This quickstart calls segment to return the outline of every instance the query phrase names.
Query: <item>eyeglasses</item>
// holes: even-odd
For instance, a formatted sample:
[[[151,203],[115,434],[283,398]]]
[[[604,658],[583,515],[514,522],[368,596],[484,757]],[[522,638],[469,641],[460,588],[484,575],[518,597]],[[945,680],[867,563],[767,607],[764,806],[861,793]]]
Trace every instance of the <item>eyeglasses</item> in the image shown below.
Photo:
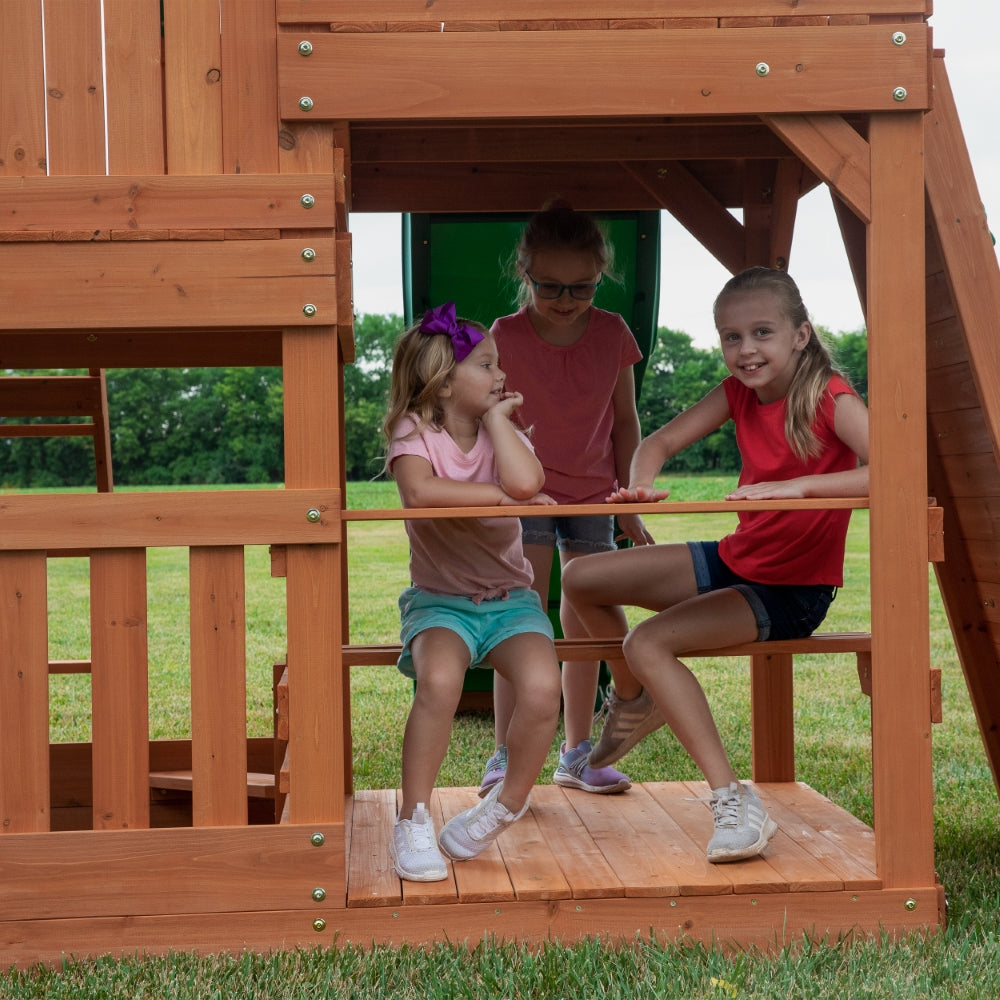
[[[531,282],[540,298],[546,300],[555,300],[561,297],[564,291],[568,292],[572,299],[586,301],[593,299],[603,279],[603,275],[594,283],[584,283],[564,284],[548,281],[539,282],[532,278],[530,274],[524,271],[526,278]]]

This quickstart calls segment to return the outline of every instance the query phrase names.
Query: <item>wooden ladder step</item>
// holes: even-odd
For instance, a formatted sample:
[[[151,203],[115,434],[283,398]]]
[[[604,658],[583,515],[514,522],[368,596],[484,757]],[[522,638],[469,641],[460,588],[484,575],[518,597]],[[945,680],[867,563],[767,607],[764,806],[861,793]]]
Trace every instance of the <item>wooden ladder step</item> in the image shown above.
[[[192,770],[177,770],[175,771],[157,771],[149,773],[149,787],[153,788],[185,791],[192,792],[193,782]],[[275,776],[269,773],[249,772],[246,776],[247,798],[268,799],[275,799]]]

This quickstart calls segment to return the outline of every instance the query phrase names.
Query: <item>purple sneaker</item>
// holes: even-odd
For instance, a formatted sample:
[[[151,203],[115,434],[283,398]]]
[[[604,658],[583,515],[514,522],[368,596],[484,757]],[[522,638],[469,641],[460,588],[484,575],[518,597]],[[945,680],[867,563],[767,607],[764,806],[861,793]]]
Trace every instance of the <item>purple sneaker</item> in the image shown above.
[[[632,786],[629,777],[610,766],[597,769],[590,767],[588,762],[592,747],[589,740],[584,740],[577,747],[567,751],[565,742],[560,747],[560,762],[553,775],[554,782],[565,787],[571,787],[597,794],[611,794],[625,791]]]
[[[489,793],[495,784],[503,780],[507,766],[507,747],[501,744],[489,759],[486,765],[484,774],[478,794],[480,798],[485,798]]]

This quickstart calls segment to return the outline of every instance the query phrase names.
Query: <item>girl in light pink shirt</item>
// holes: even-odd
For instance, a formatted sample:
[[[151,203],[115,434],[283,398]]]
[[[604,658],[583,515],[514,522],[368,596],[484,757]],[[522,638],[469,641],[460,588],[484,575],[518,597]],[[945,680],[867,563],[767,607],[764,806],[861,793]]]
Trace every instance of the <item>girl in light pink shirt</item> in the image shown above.
[[[559,719],[559,673],[550,624],[531,585],[531,570],[522,550],[518,520],[512,517],[464,518],[407,519],[412,584],[400,597],[402,652],[398,668],[417,681],[402,748],[402,803],[389,848],[394,865],[402,879],[433,882],[449,877],[443,854],[454,861],[475,857],[528,809],[528,797],[544,763]],[[506,388],[493,337],[477,324],[456,317],[453,302],[431,310],[401,338],[394,352],[389,409],[383,428],[389,445],[386,466],[396,481],[404,507],[474,507],[554,503],[541,489],[545,475],[527,438],[509,419],[523,398]],[[515,705],[504,737],[511,751],[506,775],[481,802],[448,821],[437,838],[428,808],[468,668],[489,665],[511,685]]]

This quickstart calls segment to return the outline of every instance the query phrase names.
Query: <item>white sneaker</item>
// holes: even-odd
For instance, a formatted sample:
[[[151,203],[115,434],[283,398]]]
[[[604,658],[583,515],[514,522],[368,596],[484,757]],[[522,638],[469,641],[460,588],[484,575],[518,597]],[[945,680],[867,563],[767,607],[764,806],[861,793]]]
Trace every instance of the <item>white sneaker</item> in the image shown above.
[[[423,803],[418,803],[410,820],[397,818],[390,843],[390,853],[396,872],[405,880],[427,882],[445,880],[448,874],[446,864],[437,846],[433,822]]]
[[[727,787],[713,789],[711,802],[714,818],[715,832],[708,845],[707,858],[709,862],[718,863],[750,858],[761,853],[777,830],[777,824],[769,817],[755,791],[737,782],[733,782]]]
[[[443,828],[438,839],[439,846],[446,856],[455,861],[473,859],[490,845],[505,828],[523,816],[528,808],[528,802],[515,814],[498,801],[503,784],[500,780],[481,802],[451,819]]]

